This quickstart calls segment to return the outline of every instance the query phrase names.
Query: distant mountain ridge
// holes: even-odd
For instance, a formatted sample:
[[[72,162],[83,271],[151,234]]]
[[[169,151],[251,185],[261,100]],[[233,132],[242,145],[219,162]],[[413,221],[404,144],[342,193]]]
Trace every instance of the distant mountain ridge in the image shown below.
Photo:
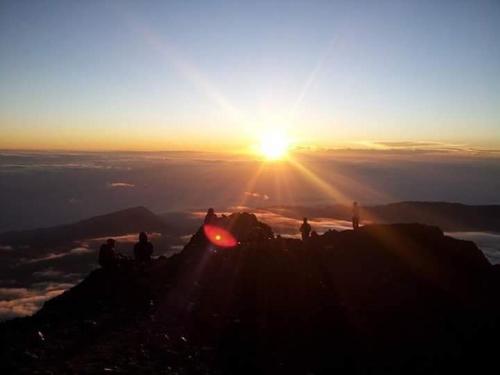
[[[368,208],[368,215],[374,222],[378,217],[385,222],[415,222],[424,223],[437,226],[446,231],[489,231],[500,232],[500,205],[467,205],[459,203],[437,202],[410,202],[412,201],[389,204],[384,206],[376,206],[372,208]]]
[[[55,246],[73,241],[104,236],[114,236],[143,231],[165,233],[169,230],[169,226],[155,214],[146,208],[139,206],[97,216],[71,224],[56,226],[52,227],[29,230],[7,232],[0,234],[0,244],[15,246],[29,245],[30,246]]]
[[[500,205],[467,205],[459,203],[445,202],[433,202],[405,201],[385,205],[361,206],[361,212],[362,220],[375,223],[419,223],[437,226],[446,231],[486,231],[500,233]],[[352,211],[350,206],[340,205],[333,205],[329,206],[308,207],[298,206],[287,206],[271,208],[280,213],[287,214],[299,218],[303,216],[314,217],[326,217],[344,220],[351,220]]]

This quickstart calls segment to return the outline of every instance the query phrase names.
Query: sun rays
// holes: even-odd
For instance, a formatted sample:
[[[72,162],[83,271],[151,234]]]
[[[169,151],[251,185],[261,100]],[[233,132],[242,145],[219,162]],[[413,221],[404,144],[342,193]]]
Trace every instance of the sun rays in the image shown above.
[[[330,55],[335,44],[335,39],[327,46],[325,54],[311,72],[295,100],[289,103],[288,115],[278,117],[276,113],[250,114],[236,107],[230,98],[193,62],[175,46],[128,12],[123,12],[122,16],[129,27],[143,38],[147,46],[153,49],[165,63],[166,66],[172,66],[180,76],[190,83],[201,93],[207,97],[214,107],[226,118],[230,119],[236,127],[256,142],[252,148],[253,158],[257,158],[256,167],[250,172],[246,183],[242,183],[241,201],[239,206],[245,206],[250,199],[260,196],[270,197],[268,203],[299,205],[303,203],[300,191],[295,191],[292,186],[301,179],[300,183],[313,187],[322,201],[329,201],[333,204],[349,204],[354,200],[362,200],[358,196],[385,196],[379,192],[357,180],[346,176],[338,170],[321,171],[293,150],[301,141],[291,139],[289,135],[293,128],[300,105],[313,83],[319,76],[325,59]],[[266,126],[255,126],[254,118],[258,118],[257,122]],[[289,126],[279,126],[275,124],[288,124]]]
[[[339,204],[346,205],[351,205],[353,201],[370,201],[375,199],[390,200],[387,194],[379,191],[352,176],[346,175],[343,164],[336,168],[329,165],[327,170],[308,155],[288,149],[286,155],[280,159],[269,159],[260,155],[248,165],[248,176],[242,186],[241,193],[238,203],[238,207],[262,207],[272,205],[288,205],[297,206],[310,204],[314,202],[329,205]]]

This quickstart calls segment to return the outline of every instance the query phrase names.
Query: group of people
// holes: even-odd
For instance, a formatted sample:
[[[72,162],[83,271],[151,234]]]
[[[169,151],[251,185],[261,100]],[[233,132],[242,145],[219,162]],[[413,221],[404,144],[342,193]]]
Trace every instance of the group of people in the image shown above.
[[[99,263],[103,268],[108,269],[116,267],[121,263],[130,261],[127,257],[119,253],[115,249],[116,241],[111,238],[101,245],[99,253]],[[144,231],[139,234],[139,240],[134,246],[134,261],[138,264],[146,264],[150,262],[154,250],[153,245],[149,240],[147,235]],[[318,234],[313,230],[306,217],[304,217],[300,230],[302,240],[317,236]],[[358,202],[354,202],[352,209],[352,224],[354,231],[359,228],[360,219]],[[217,216],[213,208],[210,208],[207,212],[206,216],[204,220],[204,224],[215,224],[217,221]]]
[[[303,222],[299,229],[301,234],[301,237],[303,241],[309,238],[313,238],[318,236],[317,232],[312,230],[312,228],[308,221],[308,217],[304,217]],[[360,215],[358,202],[354,201],[352,207],[352,226],[355,231],[359,228],[360,220]],[[204,224],[215,224],[217,221],[217,216],[213,208],[209,208],[206,215],[204,220]]]
[[[299,229],[301,234],[301,237],[303,241],[309,238],[317,236],[317,232],[313,231],[311,226],[308,222],[308,218],[304,217],[303,222]],[[357,202],[353,202],[352,211],[352,225],[354,230],[357,230],[359,228],[360,220],[359,207]]]
[[[101,245],[99,252],[99,263],[103,268],[108,269],[114,268],[125,261],[130,261],[127,257],[119,253],[115,249],[116,241],[111,238]],[[147,235],[144,231],[139,234],[139,241],[134,246],[134,261],[138,264],[146,264],[150,262],[154,249],[153,244],[149,240]]]

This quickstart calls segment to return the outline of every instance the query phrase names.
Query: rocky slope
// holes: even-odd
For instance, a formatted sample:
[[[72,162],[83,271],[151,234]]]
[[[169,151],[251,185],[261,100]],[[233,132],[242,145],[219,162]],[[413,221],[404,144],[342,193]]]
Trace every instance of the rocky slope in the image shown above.
[[[0,365],[8,373],[70,373],[87,374],[104,373],[229,374],[284,373],[291,374],[370,373],[448,373],[460,370],[479,371],[488,367],[496,353],[494,343],[500,331],[499,306],[500,279],[496,268],[490,265],[481,252],[473,243],[447,237],[436,227],[414,224],[370,225],[357,231],[329,232],[305,242],[292,239],[274,238],[270,228],[249,214],[234,214],[219,222],[237,237],[239,244],[236,248],[220,249],[211,244],[200,229],[181,253],[168,259],[160,258],[144,269],[125,263],[117,272],[93,271],[82,283],[45,304],[44,308],[32,317],[10,321],[0,325],[1,349]]]

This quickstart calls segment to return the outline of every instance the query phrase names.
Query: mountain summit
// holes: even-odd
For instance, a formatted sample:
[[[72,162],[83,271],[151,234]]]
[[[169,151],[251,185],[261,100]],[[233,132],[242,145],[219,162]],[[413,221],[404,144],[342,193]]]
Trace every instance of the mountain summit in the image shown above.
[[[414,224],[369,225],[354,231],[332,231],[305,241],[275,237],[270,228],[249,213],[237,213],[221,219],[221,224],[235,236],[239,245],[226,249],[218,248],[208,241],[202,228],[195,233],[182,252],[167,259],[162,257],[147,267],[126,264],[114,271],[96,270],[78,285],[50,301],[34,316],[5,322],[0,327],[2,350],[0,365],[9,373],[76,373],[80,374],[111,373],[243,374],[272,373],[296,374],[365,373],[446,373],[462,370],[477,372],[486,369],[495,354],[495,346],[491,345],[500,333],[500,306],[497,300],[500,290],[499,271],[491,265],[473,243],[445,236],[438,227]]]

